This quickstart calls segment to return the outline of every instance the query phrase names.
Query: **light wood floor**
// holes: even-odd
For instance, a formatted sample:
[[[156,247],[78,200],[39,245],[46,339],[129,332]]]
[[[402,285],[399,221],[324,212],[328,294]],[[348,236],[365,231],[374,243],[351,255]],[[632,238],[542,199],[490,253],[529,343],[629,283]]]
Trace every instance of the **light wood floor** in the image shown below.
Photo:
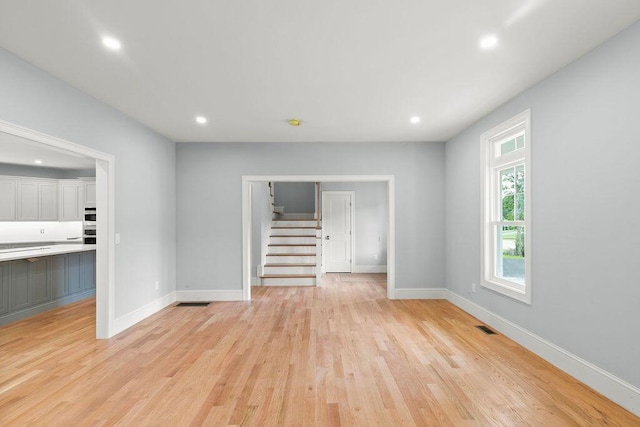
[[[473,326],[480,322],[445,301],[390,301],[385,298],[384,275],[327,275],[320,288],[254,288],[252,302],[214,302],[208,307],[168,308],[110,340],[94,340],[94,300],[88,300],[0,328],[0,426],[178,425],[327,426],[335,425],[390,426],[535,426],[640,425],[639,419],[500,335],[487,336]]]

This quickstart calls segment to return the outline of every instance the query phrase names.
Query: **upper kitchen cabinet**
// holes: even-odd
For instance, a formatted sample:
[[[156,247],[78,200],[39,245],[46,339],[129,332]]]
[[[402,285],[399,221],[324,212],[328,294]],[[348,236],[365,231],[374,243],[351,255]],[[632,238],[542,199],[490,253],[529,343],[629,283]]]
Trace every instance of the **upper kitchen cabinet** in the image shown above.
[[[36,180],[17,180],[17,219],[20,221],[54,221],[58,220],[58,189],[57,182]]]
[[[0,177],[0,221],[82,221],[85,204],[95,205],[96,199],[96,189],[95,180],[79,179],[57,179],[11,176],[5,175]]]
[[[39,210],[38,206],[39,202],[38,185],[38,181],[26,180],[19,180],[17,183],[17,206],[17,219],[21,221],[35,221],[39,220]]]
[[[79,180],[60,180],[58,189],[59,193],[59,221],[81,221],[84,207],[84,189],[83,182]]]
[[[58,220],[58,182],[38,182],[39,210],[39,220],[44,221],[54,221]]]
[[[91,205],[95,206],[96,202],[96,184],[95,180],[84,180],[84,205]]]
[[[17,197],[16,180],[14,179],[0,177],[0,221],[12,221],[16,220],[16,203]]]

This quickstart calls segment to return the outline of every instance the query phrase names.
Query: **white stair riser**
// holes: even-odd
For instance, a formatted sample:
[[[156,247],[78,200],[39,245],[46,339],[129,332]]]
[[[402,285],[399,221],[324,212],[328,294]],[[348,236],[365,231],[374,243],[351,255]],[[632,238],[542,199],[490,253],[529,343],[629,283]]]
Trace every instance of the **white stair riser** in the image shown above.
[[[271,236],[269,239],[270,244],[316,244],[316,237],[300,237],[296,236],[278,237]]]
[[[268,253],[280,254],[285,253],[306,254],[316,254],[316,246],[268,246]]]
[[[264,286],[315,286],[315,278],[268,278],[264,279],[261,279],[261,284]]]
[[[316,263],[316,256],[267,256],[267,262],[270,263],[286,264],[287,263]],[[288,253],[290,252],[285,252]]]
[[[296,274],[315,275],[315,267],[291,266],[284,267],[280,266],[278,267],[264,266],[264,274]]]
[[[285,229],[271,228],[271,234],[282,235],[289,235],[293,236],[300,235],[314,235],[315,237],[316,231],[317,230],[313,229],[298,228],[292,229]]]
[[[304,221],[292,221],[274,220],[272,223],[273,226],[299,227],[310,227],[308,226],[316,227],[318,223],[314,220]]]

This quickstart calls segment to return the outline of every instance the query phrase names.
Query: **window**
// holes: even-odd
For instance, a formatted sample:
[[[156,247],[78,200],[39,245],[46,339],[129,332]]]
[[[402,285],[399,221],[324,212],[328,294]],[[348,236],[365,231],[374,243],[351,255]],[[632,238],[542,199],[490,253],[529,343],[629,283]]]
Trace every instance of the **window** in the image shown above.
[[[530,109],[481,135],[482,171],[482,286],[526,303],[531,304],[531,208],[530,185],[531,179],[530,156],[531,146]]]

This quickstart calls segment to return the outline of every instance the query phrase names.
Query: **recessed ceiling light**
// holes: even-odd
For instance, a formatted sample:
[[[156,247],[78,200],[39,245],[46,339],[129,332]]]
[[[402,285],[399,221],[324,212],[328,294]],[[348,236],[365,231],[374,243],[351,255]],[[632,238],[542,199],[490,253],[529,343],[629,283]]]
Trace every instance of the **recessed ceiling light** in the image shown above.
[[[481,48],[486,50],[494,48],[496,46],[498,42],[498,38],[494,35],[490,35],[485,37],[480,40],[480,46]]]
[[[202,125],[207,123],[207,118],[203,116],[197,116],[195,119],[195,120],[197,123]]]
[[[121,42],[118,40],[112,37],[104,37],[102,40],[103,45],[108,48],[112,50],[120,50],[121,48]]]
[[[38,159],[33,161],[35,162],[33,163],[38,164],[42,164],[43,162],[43,161]]]
[[[413,124],[418,124],[420,121],[421,120],[420,117],[416,116],[412,116],[414,117],[411,117],[410,122]]]

